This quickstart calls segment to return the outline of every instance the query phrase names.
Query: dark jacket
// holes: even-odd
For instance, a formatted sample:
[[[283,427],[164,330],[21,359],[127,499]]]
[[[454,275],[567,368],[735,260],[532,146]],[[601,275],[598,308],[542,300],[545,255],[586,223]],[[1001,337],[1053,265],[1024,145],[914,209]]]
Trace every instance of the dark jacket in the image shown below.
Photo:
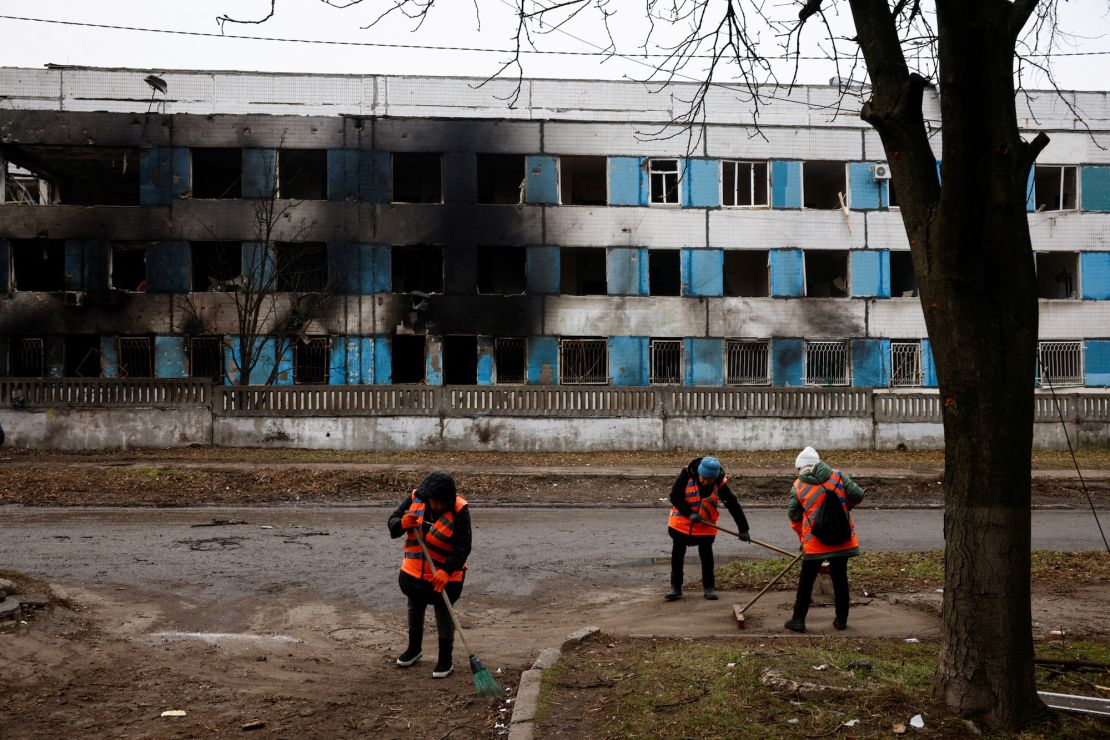
[[[688,516],[693,512],[686,501],[685,493],[688,482],[692,479],[697,480],[698,475],[697,470],[699,465],[703,458],[699,457],[691,461],[677,476],[671,490],[669,498],[672,505],[684,516]],[[749,526],[745,515],[736,497],[732,492],[727,482],[723,482],[717,492],[721,502],[729,512],[736,524],[738,532],[744,533],[749,531]],[[667,527],[672,538],[680,537],[687,541],[695,541],[709,539],[703,536],[696,536],[686,535]],[[725,474],[723,468],[717,482],[723,481]]]
[[[441,568],[450,574],[462,568],[470,553],[472,544],[471,521],[468,504],[454,515],[454,533],[452,539],[454,549]],[[407,532],[401,526],[401,519],[409,509],[412,500],[411,495],[404,499],[389,517],[388,526],[391,537],[395,539],[402,537]],[[428,505],[425,510],[422,532],[425,536],[438,517],[432,511]]]

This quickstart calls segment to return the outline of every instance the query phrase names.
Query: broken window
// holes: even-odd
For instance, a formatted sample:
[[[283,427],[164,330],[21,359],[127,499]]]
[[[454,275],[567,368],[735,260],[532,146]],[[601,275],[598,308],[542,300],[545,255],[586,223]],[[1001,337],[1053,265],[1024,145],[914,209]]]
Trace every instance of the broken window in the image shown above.
[[[477,154],[477,201],[481,204],[523,204],[523,192],[525,176],[525,159],[523,155],[505,154]]]
[[[921,358],[921,343],[916,340],[891,340],[891,373],[890,386],[895,387],[920,387],[923,382],[923,374]]]
[[[725,250],[723,264],[723,288],[725,296],[762,297],[768,296],[770,279],[768,250]]]
[[[210,379],[218,383],[222,383],[224,379],[223,348],[223,342],[219,336],[198,336],[189,338],[188,350],[189,376],[195,378]]]
[[[190,149],[192,172],[192,197],[199,199],[236,199],[241,197],[242,169],[242,157],[241,150],[236,148],[194,148]]]
[[[87,377],[91,378],[100,377],[101,373],[101,364],[100,341],[98,335],[69,335],[64,338],[64,377]]]
[[[805,384],[817,386],[846,386],[850,384],[849,344],[845,341],[817,341],[815,342],[806,342],[806,354],[805,365],[806,371]]]
[[[1084,384],[1083,359],[1083,347],[1081,341],[1044,341],[1038,343],[1038,359],[1037,374],[1038,384],[1044,387],[1079,386]]]
[[[40,338],[31,338],[19,337],[11,339],[10,346],[10,374],[14,377],[44,377],[44,340]]]
[[[54,204],[77,205],[139,205],[139,150],[135,148],[88,146],[13,145],[4,148],[3,158],[12,162],[7,168],[2,196],[9,202],[40,205]]]
[[[494,341],[493,371],[494,375],[493,382],[500,384],[524,384],[526,377],[526,345],[524,337],[498,337]]]
[[[1034,167],[1034,203],[1037,211],[1049,211],[1072,210],[1077,209],[1077,166],[1068,166],[1047,165]]]
[[[679,204],[679,159],[650,159],[649,164],[650,190],[650,204]]]
[[[153,344],[149,337],[119,337],[117,341],[118,361],[119,366],[118,371],[119,377],[142,378],[153,377],[154,358],[153,351]]]
[[[305,149],[281,149],[278,153],[277,172],[279,197],[284,199],[323,200],[327,198],[327,150]]]
[[[767,206],[768,202],[769,181],[767,162],[723,161],[721,165],[722,205],[742,207]]]
[[[192,242],[190,246],[192,265],[192,289],[196,292],[224,292],[237,291],[242,284],[242,248],[240,242],[213,241],[211,242]]]
[[[443,255],[442,248],[437,246],[413,245],[411,246],[392,246],[392,292],[397,293],[409,293],[418,291],[430,294],[443,292]]]
[[[808,250],[804,252],[806,293],[806,297],[847,297],[848,253],[843,250]]]
[[[477,336],[469,336],[447,336],[443,337],[442,355],[443,382],[448,385],[477,385]]]
[[[281,292],[308,293],[323,293],[327,287],[327,243],[309,242],[279,242],[274,245],[274,254],[276,274],[276,291]]]
[[[0,190],[0,203],[8,203],[24,205],[49,205],[57,202],[57,192],[53,183],[43,173],[37,173],[7,161],[0,156],[0,165],[4,166],[0,178],[3,186]]]
[[[607,205],[607,158],[597,156],[561,156],[560,161],[560,178],[561,200],[562,204],[579,205]]]
[[[327,337],[321,336],[311,336],[304,339],[293,339],[293,367],[295,384],[323,385],[328,382],[328,367],[329,341]]]
[[[10,241],[15,291],[63,291],[65,286],[65,248],[63,240],[56,240],[35,239],[33,240],[14,240]]]
[[[679,296],[681,292],[681,277],[680,250],[668,249],[653,250],[648,250],[649,264],[649,294],[661,296]]]
[[[805,161],[803,165],[803,207],[813,209],[837,209],[843,206],[842,199],[847,191],[847,164],[843,161]]]
[[[606,253],[604,248],[561,248],[560,253],[560,268],[561,272],[560,293],[568,295],[603,295],[607,294],[606,271]]]
[[[608,384],[608,374],[607,340],[598,338],[569,338],[559,340],[560,358],[559,365],[561,377],[560,384]]]
[[[752,340],[730,339],[726,341],[726,353],[725,384],[730,385],[770,385],[769,361],[770,353],[768,340]]]
[[[484,246],[477,249],[477,289],[480,294],[508,295],[524,293],[526,288],[526,251],[524,247],[508,246]]]
[[[677,384],[682,383],[682,340],[672,339],[651,339],[651,363],[650,372],[652,385]]]
[[[888,197],[887,208],[898,208],[898,203],[894,180],[895,179],[891,178],[886,180],[888,191]]]
[[[392,158],[392,203],[442,203],[442,155],[438,153],[393,153]]]
[[[134,292],[146,292],[146,251],[148,244],[144,242],[112,242],[111,282],[112,287],[119,290]]]
[[[426,375],[425,352],[425,337],[421,335],[395,335],[392,339],[392,383],[397,384],[417,384],[424,383]]]
[[[1045,299],[1069,299],[1076,298],[1078,294],[1078,283],[1077,278],[1079,257],[1077,252],[1045,252],[1035,254],[1037,289],[1038,298]]]
[[[919,295],[916,280],[911,251],[890,251],[890,285],[892,297],[911,297]]]

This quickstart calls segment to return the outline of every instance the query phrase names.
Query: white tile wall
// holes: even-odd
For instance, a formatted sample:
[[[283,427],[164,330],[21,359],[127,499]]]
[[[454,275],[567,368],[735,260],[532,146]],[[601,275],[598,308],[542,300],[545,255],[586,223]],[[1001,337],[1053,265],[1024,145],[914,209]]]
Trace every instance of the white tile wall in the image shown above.
[[[863,160],[863,142],[860,130],[843,128],[787,128],[764,125],[760,128],[735,126],[709,126],[707,132],[707,150],[709,156],[725,158],[788,159]]]
[[[667,138],[673,131],[664,129],[663,124],[643,123],[574,123],[548,122],[544,130],[544,150],[550,153],[568,155],[661,156],[683,157],[689,155],[700,156],[703,150],[698,129],[689,136],[683,133],[672,138]]]
[[[872,211],[864,213],[867,224],[867,247],[873,249],[883,249],[906,250],[910,249],[909,241],[905,229],[900,212],[896,209],[888,211]]]
[[[869,302],[868,313],[868,329],[867,336],[885,338],[901,339],[922,338],[928,336],[919,297],[907,298],[876,299]]]
[[[1043,300],[1039,302],[1040,314],[1038,337],[1043,339],[1110,338],[1110,301],[1051,301]]]
[[[864,247],[864,213],[851,211],[847,215],[842,211],[791,210],[721,209],[710,211],[709,245],[717,248],[748,249],[799,248],[808,249],[850,249]]]
[[[634,336],[669,337],[704,336],[706,323],[706,301],[702,299],[663,297],[551,296],[544,300],[544,334],[560,336]]]
[[[723,298],[711,300],[709,306],[708,336],[765,338],[774,336],[813,339],[838,339],[865,336],[865,301],[850,299]]]
[[[1074,251],[1110,249],[1110,214],[1069,212],[1030,213],[1029,218],[1031,239],[1035,251]]]
[[[546,208],[546,244],[561,246],[633,246],[661,248],[705,247],[705,211],[674,208],[650,207],[604,207],[561,206]]]

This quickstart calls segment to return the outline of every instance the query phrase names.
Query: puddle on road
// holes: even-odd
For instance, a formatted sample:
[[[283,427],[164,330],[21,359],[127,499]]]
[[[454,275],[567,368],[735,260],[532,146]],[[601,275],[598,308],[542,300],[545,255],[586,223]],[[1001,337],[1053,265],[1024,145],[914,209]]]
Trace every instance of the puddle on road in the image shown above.
[[[269,641],[287,643],[302,643],[303,640],[287,635],[261,635],[246,633],[215,633],[179,631],[153,632],[150,637],[168,639],[195,639],[214,644],[227,641],[257,641],[264,642]]]

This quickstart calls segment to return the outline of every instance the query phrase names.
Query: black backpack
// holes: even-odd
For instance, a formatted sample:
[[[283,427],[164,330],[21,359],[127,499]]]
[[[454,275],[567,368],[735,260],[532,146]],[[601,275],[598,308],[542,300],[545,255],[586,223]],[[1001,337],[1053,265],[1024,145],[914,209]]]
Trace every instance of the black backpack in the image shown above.
[[[851,538],[852,530],[846,509],[836,492],[824,486],[823,499],[812,521],[811,533],[815,536],[820,543],[826,546],[835,546],[843,544]]]

